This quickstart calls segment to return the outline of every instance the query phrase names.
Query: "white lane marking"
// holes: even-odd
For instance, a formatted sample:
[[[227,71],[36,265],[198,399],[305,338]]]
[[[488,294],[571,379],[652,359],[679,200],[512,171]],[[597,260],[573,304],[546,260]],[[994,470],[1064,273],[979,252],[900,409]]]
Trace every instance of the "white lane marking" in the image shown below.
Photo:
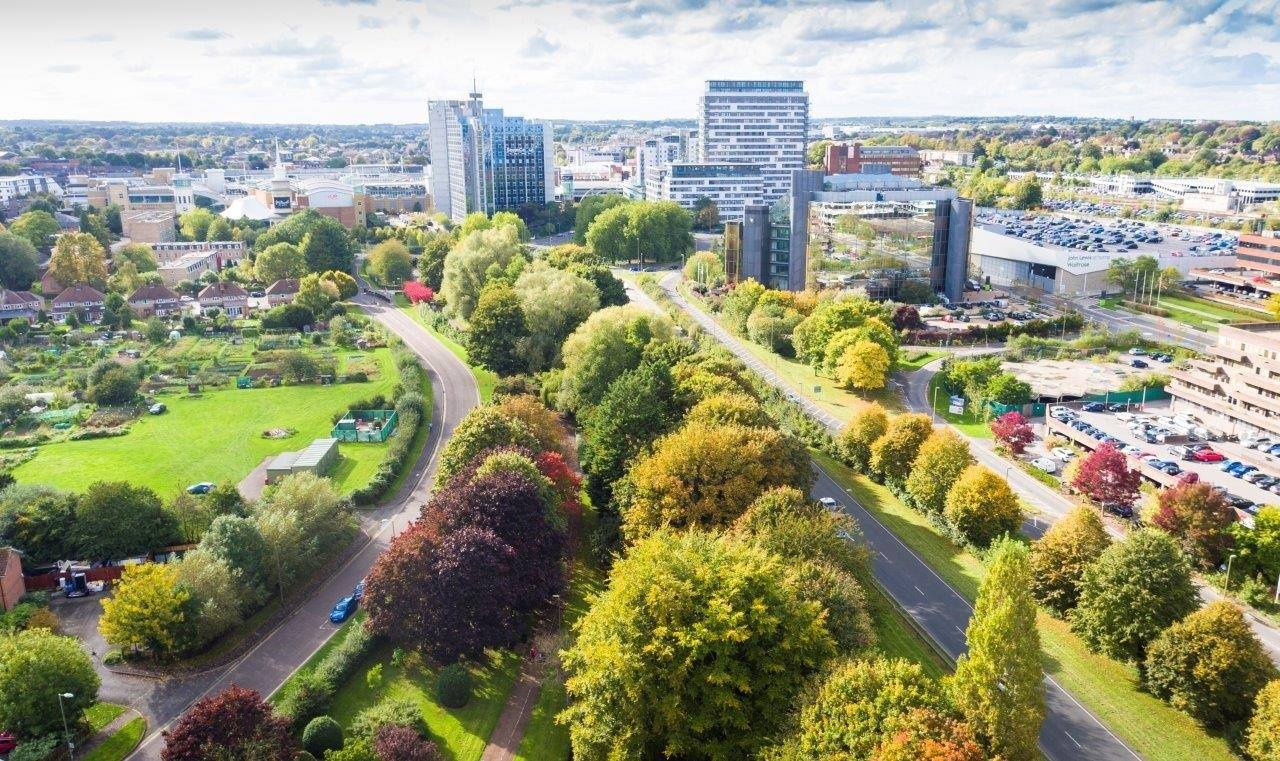
[[[1074,743],[1075,743],[1077,747],[1082,748],[1084,747],[1067,731],[1063,730],[1064,734]]]
[[[921,588],[916,585],[913,585],[913,586],[922,597],[927,597],[923,590],[919,589]]]

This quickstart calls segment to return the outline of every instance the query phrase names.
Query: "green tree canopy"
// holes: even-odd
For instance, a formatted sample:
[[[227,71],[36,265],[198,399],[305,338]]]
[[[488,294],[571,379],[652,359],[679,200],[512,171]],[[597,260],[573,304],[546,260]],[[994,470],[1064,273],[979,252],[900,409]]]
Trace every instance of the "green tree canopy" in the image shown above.
[[[494,281],[485,286],[481,291],[475,308],[470,316],[470,328],[466,333],[464,343],[470,359],[501,375],[510,375],[526,370],[528,365],[519,350],[531,338],[526,316],[517,293],[506,281]]]
[[[448,310],[453,314],[465,320],[469,319],[476,306],[480,293],[488,279],[491,268],[505,269],[515,259],[524,259],[524,248],[519,239],[517,231],[507,225],[499,228],[481,230],[464,237],[445,259],[442,287]]]
[[[1079,587],[1086,570],[1112,543],[1097,512],[1085,506],[1077,506],[1047,530],[1044,535],[1031,546],[1030,561],[1032,576],[1031,589],[1034,596],[1044,605],[1061,617],[1065,617],[1075,606],[1079,597]]]
[[[297,246],[288,242],[280,242],[267,247],[258,253],[254,261],[253,270],[256,279],[264,283],[273,283],[280,279],[300,278],[308,273],[306,258]]]
[[[32,246],[41,251],[48,251],[52,245],[53,237],[59,233],[61,229],[57,221],[52,214],[46,211],[27,211],[9,223],[8,228],[9,233],[26,239]]]
[[[413,273],[413,264],[409,251],[401,241],[393,238],[382,242],[373,247],[368,256],[368,263],[369,271],[384,284],[398,285],[411,277]]]
[[[554,268],[539,259],[525,268],[515,283],[514,292],[518,297],[528,330],[527,337],[517,348],[530,372],[539,372],[552,366],[558,361],[560,349],[565,339],[600,306],[600,293],[594,284],[568,271]]]
[[[938,428],[932,432],[921,446],[911,467],[911,471],[905,483],[905,491],[915,505],[921,509],[939,515],[945,506],[947,495],[965,470],[973,462],[968,443],[950,428]]]
[[[611,383],[624,372],[638,366],[645,348],[652,341],[660,342],[670,340],[672,335],[672,323],[663,315],[657,315],[635,306],[628,305],[598,310],[577,327],[564,343],[562,354],[564,369],[557,407],[567,410],[577,411],[597,404]]]
[[[34,282],[39,279],[39,253],[27,238],[18,235],[0,231],[0,284],[11,290],[28,290]]]
[[[71,542],[79,557],[95,560],[123,559],[144,554],[174,542],[179,532],[174,518],[163,506],[158,496],[151,489],[122,482],[99,481],[89,485],[77,501],[75,522],[70,530]]]
[[[62,707],[70,717],[78,717],[97,701],[100,681],[88,654],[78,640],[73,637],[55,635],[44,628],[0,635],[0,724],[20,737],[33,738],[62,731],[62,725],[58,695],[69,693],[74,697],[62,699]]]

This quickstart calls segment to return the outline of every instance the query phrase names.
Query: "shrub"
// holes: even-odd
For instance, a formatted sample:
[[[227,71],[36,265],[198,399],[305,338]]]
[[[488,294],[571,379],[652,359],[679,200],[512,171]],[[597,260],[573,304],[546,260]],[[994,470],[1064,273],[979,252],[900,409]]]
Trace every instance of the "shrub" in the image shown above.
[[[437,676],[436,685],[436,692],[437,698],[443,705],[453,708],[459,708],[467,704],[471,697],[473,685],[470,672],[463,664],[456,662],[441,669]]]
[[[435,743],[423,737],[420,733],[406,726],[388,725],[379,729],[373,741],[373,746],[381,761],[442,761],[442,757]]]
[[[383,682],[383,665],[379,663],[367,670],[365,677],[365,681],[368,688],[372,691],[377,691],[381,686]]]
[[[306,726],[302,735],[302,742],[307,751],[317,756],[323,756],[328,750],[338,750],[343,746],[344,740],[342,728],[334,719],[326,715],[314,718]]]
[[[60,744],[62,738],[56,734],[50,734],[24,742],[15,749],[8,757],[9,761],[45,761],[52,756]]]
[[[415,701],[409,698],[392,698],[365,709],[356,715],[350,726],[350,736],[372,740],[380,728],[390,725],[407,726],[422,734],[428,730],[420,709]]]

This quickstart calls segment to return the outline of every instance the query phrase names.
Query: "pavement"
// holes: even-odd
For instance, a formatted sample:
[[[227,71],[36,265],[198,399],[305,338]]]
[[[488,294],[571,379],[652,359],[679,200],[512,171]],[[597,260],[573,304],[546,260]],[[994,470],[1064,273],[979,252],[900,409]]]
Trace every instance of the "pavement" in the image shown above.
[[[848,493],[839,487],[822,469],[814,465],[818,477],[811,494],[814,498],[831,497],[859,523],[871,554],[873,570],[880,585],[952,660],[967,651],[965,632],[973,606]],[[1050,761],[1071,761],[1082,758],[1109,761],[1141,758],[1049,676],[1045,678],[1046,717],[1039,736],[1039,748]],[[768,382],[785,391],[813,417],[835,432],[844,424],[793,389],[732,336],[701,310],[688,303],[676,289],[680,274],[672,273],[659,282],[673,300],[718,340]],[[628,293],[640,303],[657,308],[653,301],[628,283]],[[1019,475],[1047,492],[1043,485],[1016,469],[1009,472],[1011,482],[1020,481]],[[999,462],[997,472],[1005,470],[1007,463]],[[974,456],[983,461],[980,447]],[[1019,483],[1011,484],[1020,492]]]
[[[410,317],[389,304],[362,294],[354,301],[396,335],[422,359],[431,381],[434,399],[428,441],[399,495],[378,509],[363,514],[362,529],[369,541],[359,550],[286,619],[245,654],[227,666],[192,676],[159,680],[128,677],[98,668],[103,680],[100,699],[129,705],[147,718],[149,733],[129,759],[160,759],[163,745],[162,733],[196,700],[235,684],[270,695],[337,631],[327,617],[333,602],[346,595],[365,576],[394,534],[416,519],[431,490],[439,449],[464,415],[480,401],[474,378],[468,368]],[[74,611],[81,631],[98,606],[96,602]],[[91,639],[86,644],[100,657],[106,646]]]

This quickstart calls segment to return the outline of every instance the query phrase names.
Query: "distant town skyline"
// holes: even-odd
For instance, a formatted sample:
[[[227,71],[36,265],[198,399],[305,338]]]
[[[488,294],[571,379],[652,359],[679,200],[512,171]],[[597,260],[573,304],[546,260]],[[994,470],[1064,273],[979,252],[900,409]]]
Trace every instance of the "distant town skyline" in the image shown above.
[[[29,2],[5,10],[10,72],[0,118],[281,123],[418,123],[426,121],[427,99],[466,97],[474,76],[488,103],[535,119],[694,119],[703,80],[712,78],[803,79],[811,96],[812,117],[1044,114],[1120,118],[1280,119],[1280,0],[909,0],[857,2],[798,0],[484,0],[464,4],[417,0],[230,0],[214,5],[179,0],[123,0],[108,4],[68,0],[55,15]]]

